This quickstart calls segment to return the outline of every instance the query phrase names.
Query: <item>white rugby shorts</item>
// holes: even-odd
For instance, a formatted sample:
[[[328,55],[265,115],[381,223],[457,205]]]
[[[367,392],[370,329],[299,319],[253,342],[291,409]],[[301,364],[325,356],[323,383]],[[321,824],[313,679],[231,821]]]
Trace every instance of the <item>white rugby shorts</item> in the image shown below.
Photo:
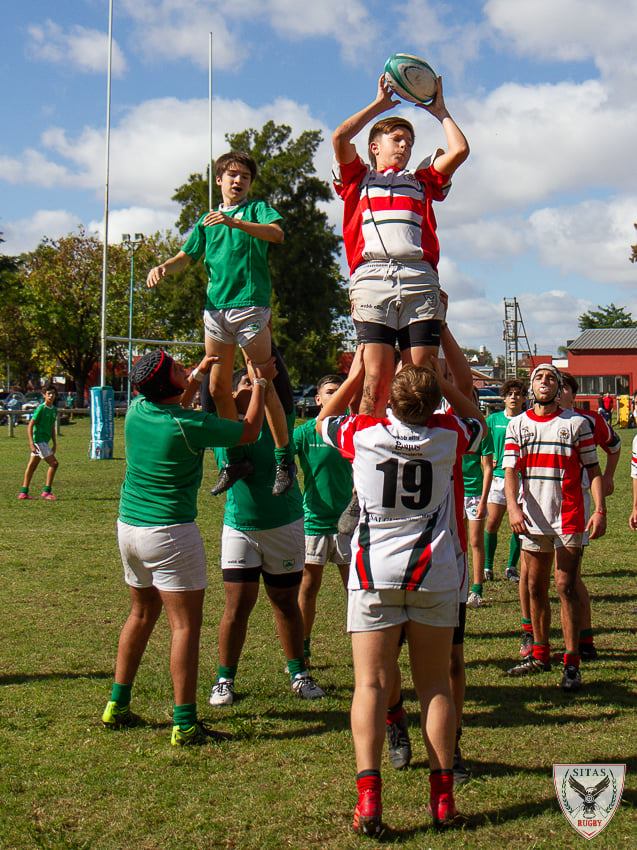
[[[322,566],[329,562],[339,566],[349,565],[351,558],[351,536],[339,533],[334,534],[314,535],[305,535],[305,563],[318,565]]]
[[[260,567],[264,573],[276,576],[302,571],[304,564],[304,535],[303,518],[275,529],[245,531],[236,529],[224,524],[222,532],[221,549],[221,566],[223,571],[255,569]]]
[[[349,293],[353,321],[379,323],[398,330],[416,322],[428,320],[444,320],[445,309],[440,298],[440,286],[437,272],[426,261],[414,261],[408,264],[393,260],[374,260],[363,263],[356,268],[351,278]]]
[[[204,589],[207,585],[206,557],[203,542],[198,528],[195,522],[160,526],[133,526],[118,520],[117,525],[117,537],[124,570],[124,577],[127,584],[135,588],[147,588],[152,586],[164,591],[184,591]]]
[[[347,632],[363,632],[384,629],[411,621],[437,627],[449,627],[454,628],[458,625],[459,603],[459,596],[457,588],[438,592],[426,591],[411,591],[399,589],[387,589],[369,590],[357,589],[348,591]]]
[[[53,455],[54,453],[51,447],[48,442],[38,442],[34,444],[35,450],[31,454],[40,458],[45,459]]]
[[[236,344],[243,348],[256,338],[268,325],[271,315],[270,307],[251,307],[235,308],[224,310],[205,310],[203,315],[205,332],[206,336],[226,344]]]

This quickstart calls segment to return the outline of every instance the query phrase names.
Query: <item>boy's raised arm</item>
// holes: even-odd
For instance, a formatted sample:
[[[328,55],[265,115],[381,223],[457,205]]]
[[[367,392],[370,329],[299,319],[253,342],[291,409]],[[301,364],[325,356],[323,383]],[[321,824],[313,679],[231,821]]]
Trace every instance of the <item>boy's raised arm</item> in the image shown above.
[[[415,104],[419,108],[424,109],[440,121],[445,134],[448,147],[447,151],[436,158],[433,164],[437,172],[450,177],[469,156],[469,146],[466,138],[448,112],[444,99],[442,83],[442,78],[438,76],[438,84],[435,99],[431,105]]]
[[[394,98],[394,93],[385,81],[384,74],[379,77],[377,93],[375,99],[361,110],[348,118],[339,125],[332,135],[332,142],[337,161],[342,164],[350,163],[356,158],[357,154],[355,147],[351,140],[372,120],[384,112],[396,106],[400,101]]]

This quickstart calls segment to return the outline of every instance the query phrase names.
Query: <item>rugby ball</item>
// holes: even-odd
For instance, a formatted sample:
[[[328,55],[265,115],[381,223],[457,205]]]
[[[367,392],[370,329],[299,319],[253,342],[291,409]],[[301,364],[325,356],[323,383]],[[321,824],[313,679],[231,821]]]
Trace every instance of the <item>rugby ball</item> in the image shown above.
[[[426,61],[416,56],[404,53],[395,53],[387,59],[384,67],[385,79],[394,92],[402,98],[409,101],[426,105],[430,105],[435,98],[437,87],[437,74]]]

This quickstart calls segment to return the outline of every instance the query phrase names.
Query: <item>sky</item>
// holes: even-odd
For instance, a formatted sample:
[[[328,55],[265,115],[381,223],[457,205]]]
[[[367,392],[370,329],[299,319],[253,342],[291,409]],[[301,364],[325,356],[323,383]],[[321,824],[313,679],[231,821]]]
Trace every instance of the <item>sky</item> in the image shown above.
[[[324,139],[315,161],[319,175],[329,181],[332,157],[330,135],[342,120],[373,100],[385,60],[392,52],[409,52],[425,58],[443,77],[446,106],[469,140],[472,155],[454,176],[452,190],[444,203],[435,205],[441,246],[440,280],[450,297],[448,321],[461,344],[502,354],[503,299],[517,297],[532,349],[548,354],[578,335],[577,317],[584,311],[614,302],[637,314],[637,265],[628,262],[637,219],[637,0],[447,0],[313,0],[114,0],[109,239],[118,242],[122,233],[149,233],[173,227],[179,212],[170,196],[194,172],[204,172],[208,154],[208,32],[213,32],[213,155],[226,151],[225,135],[272,120],[290,125],[295,135],[307,129],[321,129]],[[1,251],[10,255],[34,249],[43,237],[56,238],[79,228],[103,233],[108,0],[29,0],[3,4],[0,63],[3,86],[0,143],[0,231],[6,239]],[[415,123],[414,164],[445,141],[439,122],[405,102],[394,110]],[[331,223],[340,232],[341,206],[337,198],[325,205]]]

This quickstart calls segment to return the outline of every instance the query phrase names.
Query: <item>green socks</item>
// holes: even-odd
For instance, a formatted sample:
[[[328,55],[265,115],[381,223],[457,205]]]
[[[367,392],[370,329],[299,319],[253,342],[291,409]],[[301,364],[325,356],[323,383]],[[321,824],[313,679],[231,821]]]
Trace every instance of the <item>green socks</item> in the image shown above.
[[[173,724],[178,725],[181,731],[186,731],[192,727],[197,721],[197,715],[196,704],[184,704],[182,705],[174,705],[173,710]]]
[[[497,546],[497,541],[498,537],[497,532],[486,532],[485,530],[484,535],[485,557],[485,569],[493,570],[494,559]]]
[[[47,493],[51,493],[52,491],[52,487],[48,485],[45,485],[42,492]]]
[[[126,684],[119,684],[114,682],[111,689],[111,701],[115,701],[119,708],[125,708],[130,705],[131,697],[132,685]]]
[[[23,487],[20,487],[20,493],[27,494],[29,489],[28,487],[21,486]]]
[[[306,663],[305,659],[301,657],[301,658],[288,659],[287,665],[290,678],[292,682],[297,674],[305,672],[306,668]]]
[[[517,566],[520,556],[520,542],[519,535],[515,534],[512,534],[510,539],[508,567],[513,569]]]
[[[217,679],[234,680],[237,670],[237,665],[227,666],[219,665],[217,671]]]
[[[275,460],[277,464],[286,463],[292,463],[294,460],[294,452],[290,442],[285,447],[279,448],[275,447],[274,452]]]
[[[471,593],[475,593],[480,596],[482,596],[483,588],[483,587],[482,583],[475,583],[471,585],[470,591]]]

